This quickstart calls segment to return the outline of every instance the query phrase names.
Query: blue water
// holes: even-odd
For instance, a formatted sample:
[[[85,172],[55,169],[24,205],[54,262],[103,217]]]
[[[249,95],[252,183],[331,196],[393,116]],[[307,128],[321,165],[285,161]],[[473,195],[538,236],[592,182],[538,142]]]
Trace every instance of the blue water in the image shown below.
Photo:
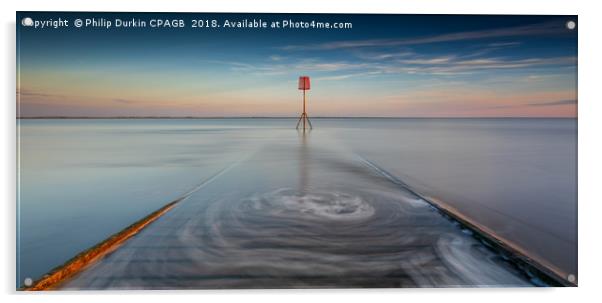
[[[86,120],[19,120],[18,260],[17,277],[19,282],[28,277],[37,278],[82,251],[192,189],[200,182],[236,162],[243,162],[262,149],[281,146],[283,150],[298,142],[294,127],[295,119],[236,119]],[[577,185],[576,156],[577,124],[575,119],[314,119],[313,139],[306,142],[369,160],[405,182],[418,192],[453,209],[527,253],[531,257],[561,273],[577,275]],[[272,180],[266,176],[245,181],[245,188],[263,187]],[[339,175],[356,173],[333,165],[328,167]],[[288,153],[278,153],[276,161],[287,161]],[[298,161],[298,155],[290,154],[290,161]],[[253,169],[243,172],[253,177]]]

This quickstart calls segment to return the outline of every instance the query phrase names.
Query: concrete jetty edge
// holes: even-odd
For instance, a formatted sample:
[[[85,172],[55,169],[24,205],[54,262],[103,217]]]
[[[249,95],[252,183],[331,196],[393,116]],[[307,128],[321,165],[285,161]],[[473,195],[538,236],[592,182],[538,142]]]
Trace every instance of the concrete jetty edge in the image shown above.
[[[442,202],[418,192],[401,180],[380,167],[374,163],[358,155],[358,158],[366,165],[374,170],[393,183],[407,190],[416,196],[429,204],[440,213],[445,218],[451,221],[457,222],[462,229],[466,229],[471,231],[473,237],[499,254],[535,284],[538,280],[545,284],[537,286],[568,287],[578,287],[577,282],[569,281],[561,271],[532,258],[524,251],[510,242],[498,236],[493,232],[464,216],[459,212]]]
[[[122,230],[108,237],[108,238],[92,247],[78,254],[63,264],[53,269],[28,287],[24,287],[19,290],[27,291],[36,291],[51,290],[57,287],[59,284],[72,277],[87,267],[116,249],[122,244],[157,219],[166,213],[186,197],[181,197],[167,204]]]

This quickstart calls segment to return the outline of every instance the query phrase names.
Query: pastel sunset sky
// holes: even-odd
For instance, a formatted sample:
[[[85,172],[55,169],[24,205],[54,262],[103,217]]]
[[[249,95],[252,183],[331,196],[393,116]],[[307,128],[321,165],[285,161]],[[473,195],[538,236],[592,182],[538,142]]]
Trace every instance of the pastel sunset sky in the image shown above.
[[[577,117],[577,29],[570,30],[565,26],[568,20],[578,21],[575,16],[497,16],[397,15],[207,14],[165,15],[166,18],[200,19],[262,19],[267,22],[285,19],[353,22],[353,28],[342,30],[294,29],[157,29],[141,28],[119,29],[86,29],[64,28],[42,30],[18,26],[17,58],[18,62],[18,115],[22,117],[49,116],[192,116],[207,117],[230,116],[297,116],[300,110],[301,92],[296,89],[299,75],[310,75],[313,85],[307,96],[310,116],[436,117]],[[95,13],[87,16],[111,18],[150,18],[144,14],[111,14]],[[59,18],[55,13],[31,13],[34,18]]]

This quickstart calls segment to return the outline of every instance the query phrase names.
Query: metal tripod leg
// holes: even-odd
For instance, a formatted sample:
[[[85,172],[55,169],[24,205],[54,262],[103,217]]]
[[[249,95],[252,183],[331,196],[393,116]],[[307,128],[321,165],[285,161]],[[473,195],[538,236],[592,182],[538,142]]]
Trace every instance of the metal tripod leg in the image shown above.
[[[296,125],[296,129],[300,128],[299,127],[299,125],[304,117],[304,115],[302,114],[298,121]]]
[[[313,127],[309,118],[308,115],[305,115],[305,117],[310,127],[310,129],[313,129]]]

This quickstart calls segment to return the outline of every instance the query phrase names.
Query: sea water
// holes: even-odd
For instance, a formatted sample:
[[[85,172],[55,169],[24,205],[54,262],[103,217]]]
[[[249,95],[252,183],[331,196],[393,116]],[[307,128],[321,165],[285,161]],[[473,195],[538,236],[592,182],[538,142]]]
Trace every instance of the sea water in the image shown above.
[[[180,208],[205,212],[200,215],[228,230],[238,230],[241,223],[259,226],[285,224],[288,228],[272,230],[272,234],[294,227],[319,235],[325,221],[353,228],[338,230],[337,236],[364,236],[366,243],[350,248],[348,254],[368,252],[390,241],[389,246],[402,247],[404,242],[396,238],[379,237],[384,233],[408,238],[407,229],[426,223],[419,220],[405,226],[408,216],[382,216],[395,207],[395,199],[403,199],[403,193],[375,181],[375,176],[355,166],[356,161],[367,160],[398,178],[423,195],[449,207],[525,252],[534,259],[561,272],[576,275],[577,262],[576,119],[313,119],[314,130],[301,135],[294,129],[295,119],[93,119],[19,120],[19,180],[17,214],[17,276],[19,284],[26,278],[37,278],[72,257],[155,210],[196,188],[195,199],[220,206],[194,208],[192,202]],[[316,265],[316,251],[307,248],[307,237],[289,237],[287,241],[274,244],[283,247],[303,264],[327,266],[326,258]],[[466,271],[474,260],[453,257],[458,252],[439,249],[445,260],[453,260],[455,271]],[[205,179],[216,178],[212,188],[197,188]],[[423,274],[407,278],[415,285],[429,276]],[[248,254],[263,243],[258,240],[253,244],[245,243]],[[352,268],[354,259],[337,261]],[[398,262],[388,254],[379,261]],[[244,200],[232,193],[244,189]],[[313,220],[317,229],[303,226]],[[231,172],[216,175],[232,165]],[[437,285],[437,281],[431,281],[423,285]],[[442,236],[437,243],[448,243]],[[441,235],[450,233],[445,226]],[[325,229],[324,236],[333,230]]]

